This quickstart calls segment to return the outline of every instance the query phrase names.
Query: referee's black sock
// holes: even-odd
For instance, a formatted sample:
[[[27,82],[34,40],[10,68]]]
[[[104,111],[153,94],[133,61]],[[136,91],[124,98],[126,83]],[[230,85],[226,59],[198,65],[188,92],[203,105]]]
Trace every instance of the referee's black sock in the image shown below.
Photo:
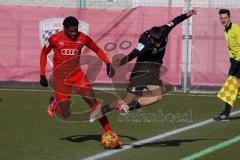
[[[229,114],[231,109],[231,105],[230,105],[227,103],[226,102],[224,112],[228,114]]]
[[[134,100],[134,101],[128,104],[129,108],[129,111],[141,108],[142,107],[140,103],[138,101]]]

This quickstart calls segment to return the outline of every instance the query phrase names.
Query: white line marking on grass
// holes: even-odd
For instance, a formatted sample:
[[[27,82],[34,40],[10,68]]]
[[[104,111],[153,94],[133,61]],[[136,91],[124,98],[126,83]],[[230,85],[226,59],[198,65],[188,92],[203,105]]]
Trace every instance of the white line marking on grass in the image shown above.
[[[200,127],[208,124],[213,122],[215,121],[211,118],[212,119],[205,120],[189,126],[184,127],[168,132],[161,134],[158,135],[150,138],[145,139],[132,143],[128,145],[123,145],[121,149],[106,151],[103,152],[89,157],[84,158],[84,160],[95,160],[110,156],[120,152],[122,152],[132,148],[137,145],[142,145],[148,143],[165,138],[169,136],[177,134],[188,130]],[[240,109],[239,111],[232,112],[231,115],[232,116],[240,113]]]
[[[208,154],[220,149],[221,149],[230,145],[239,141],[240,141],[240,135],[237,136],[233,138],[218,144],[205,149],[191,155],[183,158],[180,160],[193,160],[197,158],[201,157]]]

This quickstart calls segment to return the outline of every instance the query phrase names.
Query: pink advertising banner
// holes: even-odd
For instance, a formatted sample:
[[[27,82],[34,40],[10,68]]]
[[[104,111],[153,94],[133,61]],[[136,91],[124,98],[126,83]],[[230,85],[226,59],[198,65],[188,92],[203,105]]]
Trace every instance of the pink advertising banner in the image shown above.
[[[122,54],[126,55],[136,46],[139,36],[145,31],[149,29],[153,26],[159,26],[166,23],[182,13],[182,8],[152,7],[142,7],[120,10],[114,10],[106,9],[102,10],[98,9],[84,9],[62,8],[41,7],[15,6],[0,5],[1,12],[0,17],[1,22],[0,25],[0,35],[1,39],[0,44],[0,52],[1,56],[0,61],[0,81],[16,81],[35,82],[39,81],[39,58],[42,46],[48,36],[62,29],[62,20],[66,17],[71,15],[77,17],[80,22],[79,29],[86,33],[106,52],[110,59],[115,55]],[[179,85],[181,84],[182,42],[182,27],[180,23],[170,34],[166,54],[164,60],[164,64],[168,71],[164,76],[163,79],[170,83]],[[85,70],[92,69],[87,72],[90,78],[93,83],[108,83],[112,81],[106,76],[105,66],[97,58],[94,53],[86,48],[82,54],[81,62]],[[49,56],[49,62],[47,66],[47,75],[51,75],[51,56]]]

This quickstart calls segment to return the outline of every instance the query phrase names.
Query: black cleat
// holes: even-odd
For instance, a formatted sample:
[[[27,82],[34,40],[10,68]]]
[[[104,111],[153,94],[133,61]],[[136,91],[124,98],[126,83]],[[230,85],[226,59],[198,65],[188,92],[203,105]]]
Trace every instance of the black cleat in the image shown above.
[[[231,113],[224,111],[215,117],[213,117],[213,120],[218,121],[229,121],[230,120],[230,116],[228,115]]]

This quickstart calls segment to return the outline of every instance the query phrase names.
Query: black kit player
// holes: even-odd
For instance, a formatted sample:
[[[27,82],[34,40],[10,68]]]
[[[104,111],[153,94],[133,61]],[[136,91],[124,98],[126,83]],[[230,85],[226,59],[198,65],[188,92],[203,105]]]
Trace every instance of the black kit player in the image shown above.
[[[123,100],[118,100],[98,108],[91,113],[90,118],[90,123],[101,117],[107,113],[117,108],[121,113],[125,114],[132,110],[151,105],[161,100],[163,96],[163,89],[162,82],[160,78],[160,69],[162,65],[168,40],[168,36],[171,30],[177,25],[198,12],[194,8],[186,13],[176,17],[171,21],[164,25],[160,26],[155,26],[148,30],[143,33],[140,37],[137,46],[133,49],[131,53],[119,59],[113,60],[113,65],[116,69],[126,64],[132,60],[137,57],[137,60],[135,65],[130,76],[130,83],[127,88],[128,92],[127,97]],[[143,91],[145,89],[149,92],[143,95]]]

